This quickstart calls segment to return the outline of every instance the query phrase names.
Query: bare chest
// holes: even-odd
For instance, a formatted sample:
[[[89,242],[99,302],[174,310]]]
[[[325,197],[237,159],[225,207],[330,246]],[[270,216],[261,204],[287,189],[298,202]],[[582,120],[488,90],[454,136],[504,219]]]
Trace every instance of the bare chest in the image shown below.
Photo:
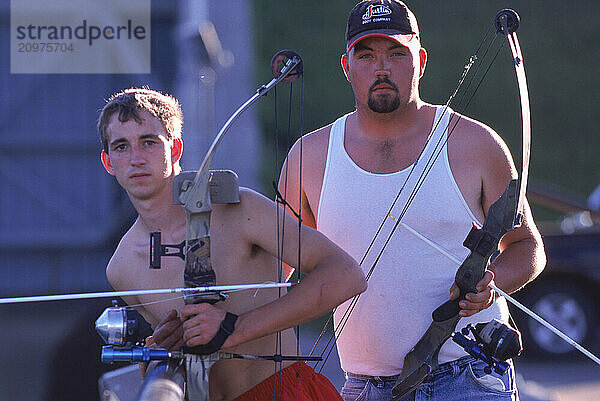
[[[210,262],[215,273],[217,285],[261,283],[268,281],[277,281],[277,265],[274,258],[262,250],[253,248],[239,239],[234,232],[230,232],[222,227],[211,227]],[[133,263],[127,264],[130,270],[127,274],[128,279],[127,288],[134,289],[180,288],[185,286],[183,281],[185,262],[178,257],[170,256],[161,258],[161,269],[153,269],[149,268],[149,239],[147,243],[135,248]],[[153,326],[173,309],[179,311],[184,304],[180,295],[171,293],[138,296],[139,301],[150,316]],[[258,292],[248,291],[227,294],[227,299],[220,306],[235,313],[241,313],[273,300],[277,295],[276,290],[259,290]]]
[[[416,161],[424,146],[427,138],[421,137],[410,140],[405,140],[398,138],[377,139],[365,138],[354,138],[349,135],[345,137],[344,145],[346,152],[356,165],[362,169],[369,172],[379,174],[387,174],[403,170],[409,167]]]

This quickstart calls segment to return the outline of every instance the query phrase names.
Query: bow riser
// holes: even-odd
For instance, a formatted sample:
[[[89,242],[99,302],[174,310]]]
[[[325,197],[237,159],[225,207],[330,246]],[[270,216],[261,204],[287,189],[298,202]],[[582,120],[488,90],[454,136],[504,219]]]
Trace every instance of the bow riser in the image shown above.
[[[469,292],[476,292],[476,284],[482,279],[488,264],[492,255],[498,251],[498,246],[501,238],[509,231],[515,228],[514,222],[518,214],[517,210],[519,197],[519,191],[518,180],[511,180],[500,198],[490,206],[482,228],[480,229],[473,227],[462,245],[468,248],[471,252],[459,268],[455,277],[455,281],[461,291],[459,299],[464,299],[464,295]]]

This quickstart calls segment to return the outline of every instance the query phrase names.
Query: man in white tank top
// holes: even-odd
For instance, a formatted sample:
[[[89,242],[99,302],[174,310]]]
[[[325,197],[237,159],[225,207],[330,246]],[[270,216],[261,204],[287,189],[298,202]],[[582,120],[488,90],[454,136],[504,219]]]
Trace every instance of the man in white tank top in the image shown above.
[[[510,180],[518,176],[508,149],[500,137],[490,128],[479,122],[425,102],[419,97],[419,82],[425,70],[428,53],[421,46],[416,18],[403,2],[395,0],[360,1],[350,13],[346,35],[347,48],[341,59],[343,71],[354,92],[356,109],[333,123],[304,136],[290,151],[280,179],[280,191],[295,210],[300,209],[303,223],[318,229],[358,260],[366,274],[374,266],[367,291],[362,294],[337,340],[342,369],[348,374],[342,393],[344,400],[390,400],[392,388],[402,370],[404,357],[422,336],[431,322],[431,312],[448,299],[456,299],[460,292],[453,282],[458,266],[451,258],[463,260],[469,252],[462,244],[473,223],[481,225],[491,204],[499,198]],[[546,261],[541,238],[526,204],[522,226],[505,234],[499,245],[500,253],[477,286],[478,293],[470,293],[461,303],[459,328],[471,323],[508,319],[507,302],[490,288],[491,282],[509,294],[520,289],[542,271]],[[512,367],[503,376],[484,374],[482,363],[473,359],[451,340],[442,345],[439,355],[440,367],[414,392],[404,399],[453,400],[472,399],[518,400]],[[426,161],[439,154],[407,211],[402,211]],[[379,258],[378,253],[401,213],[403,219]],[[333,318],[337,327],[348,306],[348,301],[337,308]],[[382,231],[369,252],[369,246],[380,226]],[[458,122],[450,137],[448,125]],[[394,208],[389,208],[400,191],[400,196]]]

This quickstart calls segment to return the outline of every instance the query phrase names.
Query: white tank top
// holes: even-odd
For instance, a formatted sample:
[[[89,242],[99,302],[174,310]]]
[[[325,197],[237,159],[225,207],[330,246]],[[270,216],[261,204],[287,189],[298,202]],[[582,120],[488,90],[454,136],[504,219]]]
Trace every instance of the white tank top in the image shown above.
[[[476,219],[468,207],[451,173],[445,144],[442,150],[377,263],[369,280],[367,291],[361,295],[356,306],[337,340],[337,345],[343,371],[374,376],[389,376],[401,373],[404,357],[421,337],[430,324],[432,311],[449,299],[449,291],[459,266],[447,256],[426,242],[430,242],[461,261],[470,253],[462,244]],[[368,274],[420,176],[438,141],[444,144],[451,110],[448,109],[416,163],[403,170],[387,174],[375,174],[364,170],[354,163],[344,148],[344,139],[346,115],[338,119],[331,127],[327,159],[317,216],[317,228],[360,262],[399,191],[404,187],[370,252],[361,264],[363,271]],[[469,318],[459,320],[458,329],[470,323],[490,321],[495,318],[507,322],[508,311],[505,299],[501,297],[489,308]],[[439,362],[443,363],[468,355],[450,339],[444,345],[439,354]],[[351,301],[347,301],[336,309],[333,319],[337,328]],[[438,106],[434,122],[438,121],[443,110],[443,106]]]

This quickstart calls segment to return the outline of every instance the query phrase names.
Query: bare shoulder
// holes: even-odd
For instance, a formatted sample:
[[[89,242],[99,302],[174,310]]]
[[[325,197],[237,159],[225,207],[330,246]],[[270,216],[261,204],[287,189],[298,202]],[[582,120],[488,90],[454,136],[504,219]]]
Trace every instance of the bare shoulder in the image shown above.
[[[318,204],[326,165],[330,131],[333,124],[329,124],[302,137],[296,142],[290,151],[280,175],[279,190],[296,211],[301,206],[304,223],[315,228]],[[302,205],[297,201],[302,195]]]
[[[252,260],[262,257],[264,251],[273,254],[273,250],[268,247],[277,243],[277,224],[282,222],[282,219],[290,219],[282,208],[278,208],[274,201],[251,189],[240,187],[240,202],[235,204],[229,204],[213,205],[213,214],[211,218],[211,229],[218,230],[219,245],[224,245],[228,249],[227,258],[235,257],[238,261],[246,259],[246,265],[250,265]],[[213,245],[217,248],[217,230],[214,237]],[[267,268],[266,264],[261,269]]]
[[[239,187],[239,194],[240,202],[232,204],[213,204],[213,216],[211,219],[211,225],[218,225],[223,232],[227,232],[229,236],[231,226],[236,228],[231,232],[242,233],[252,225],[262,223],[261,219],[269,212],[269,207],[274,207],[274,202],[270,200],[263,195],[251,189],[244,187]]]
[[[311,166],[309,170],[313,171],[315,166],[324,166],[327,154],[329,139],[329,135],[332,124],[328,125],[311,132],[298,139],[291,149],[288,155],[287,165],[290,169],[299,168],[300,157],[303,164]],[[309,173],[308,170],[304,170],[303,173]]]
[[[452,128],[454,123],[450,123],[451,135],[448,140],[448,157],[453,176],[469,207],[478,218],[482,218],[485,214],[491,203],[501,195],[511,178],[515,178],[517,174],[511,154],[507,146],[498,133],[488,126],[474,119],[454,113],[453,121],[460,117],[455,128]]]
[[[244,187],[240,187],[239,195],[241,201],[237,204],[225,205],[221,207],[220,217],[224,219],[218,223],[222,225],[235,224],[237,230],[243,230],[247,227],[251,227],[257,224],[263,224],[272,218],[275,212],[275,202],[269,199],[263,195],[249,188]]]
[[[137,272],[130,267],[138,265],[137,261],[140,256],[138,251],[142,243],[142,234],[139,225],[139,221],[136,221],[122,238],[111,258],[107,266],[106,272],[107,278],[110,283],[116,290],[127,289],[131,289],[131,282],[135,279]]]
[[[512,160],[509,150],[502,138],[493,129],[481,122],[458,113],[454,113],[453,120],[460,117],[460,119],[449,140],[451,151],[455,151],[463,156],[470,153],[473,157],[482,158],[484,155],[486,159],[479,162],[491,159],[492,164],[502,161],[507,162]],[[454,123],[450,123],[451,129]]]
[[[471,169],[480,173],[483,178],[491,176],[496,176],[502,180],[507,181],[512,177],[516,177],[516,172],[510,151],[502,138],[491,128],[483,123],[468,117],[455,113],[453,120],[460,116],[460,118],[448,141],[448,152],[450,163],[453,168],[453,173],[455,165],[460,170],[463,168]],[[450,129],[452,130],[453,123],[450,123]]]
[[[276,243],[276,234],[278,225],[283,226],[287,225],[289,229],[297,223],[280,207],[274,201],[255,191],[248,188],[240,187],[240,201],[238,204],[224,205],[219,205],[219,218],[218,223],[224,232],[228,232],[228,241],[232,242],[238,240],[238,246],[249,245],[258,245],[264,249],[266,243]],[[236,227],[231,233],[231,227]]]

